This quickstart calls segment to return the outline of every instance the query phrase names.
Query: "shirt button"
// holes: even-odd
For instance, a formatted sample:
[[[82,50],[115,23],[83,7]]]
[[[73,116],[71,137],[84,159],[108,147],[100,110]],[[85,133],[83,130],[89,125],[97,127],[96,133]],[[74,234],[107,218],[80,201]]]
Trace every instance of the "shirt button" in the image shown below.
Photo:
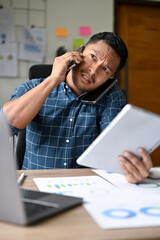
[[[69,143],[69,139],[67,139],[66,142]]]
[[[66,164],[68,163],[64,162],[64,166],[68,165]]]
[[[70,119],[71,123],[73,120],[71,117]]]

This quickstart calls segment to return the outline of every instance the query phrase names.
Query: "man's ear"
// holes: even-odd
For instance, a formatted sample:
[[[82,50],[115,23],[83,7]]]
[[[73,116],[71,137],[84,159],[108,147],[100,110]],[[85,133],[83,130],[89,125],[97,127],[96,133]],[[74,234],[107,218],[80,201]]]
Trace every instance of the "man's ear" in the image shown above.
[[[114,74],[109,78],[113,78],[111,79],[115,78],[115,74]]]

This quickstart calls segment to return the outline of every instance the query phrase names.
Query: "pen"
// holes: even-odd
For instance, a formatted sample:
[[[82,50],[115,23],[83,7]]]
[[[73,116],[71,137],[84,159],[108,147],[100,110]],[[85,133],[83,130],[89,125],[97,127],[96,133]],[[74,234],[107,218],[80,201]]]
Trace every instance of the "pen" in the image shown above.
[[[21,185],[21,184],[25,177],[25,174],[23,172],[18,179],[17,184],[20,185]]]

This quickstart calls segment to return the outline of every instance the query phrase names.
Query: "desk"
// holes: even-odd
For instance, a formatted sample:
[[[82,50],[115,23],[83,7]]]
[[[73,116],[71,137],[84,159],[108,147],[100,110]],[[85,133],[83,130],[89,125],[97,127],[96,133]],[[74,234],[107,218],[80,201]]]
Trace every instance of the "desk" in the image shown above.
[[[25,227],[21,226],[18,226],[7,223],[0,222],[0,240],[54,240],[73,240],[94,240],[119,239],[123,240],[136,239],[140,240],[141,239],[160,239],[160,227],[140,228],[123,229],[111,230],[101,229],[94,221],[91,217],[81,205],[77,207],[72,209],[38,223],[35,225]],[[46,170],[29,170],[23,171],[27,176],[24,181],[22,185],[24,188],[37,189],[35,184],[32,179],[36,177],[57,177],[80,176],[86,176],[97,175],[89,169],[84,169],[72,169],[64,170],[66,169]],[[19,170],[18,172],[18,176],[23,172]]]

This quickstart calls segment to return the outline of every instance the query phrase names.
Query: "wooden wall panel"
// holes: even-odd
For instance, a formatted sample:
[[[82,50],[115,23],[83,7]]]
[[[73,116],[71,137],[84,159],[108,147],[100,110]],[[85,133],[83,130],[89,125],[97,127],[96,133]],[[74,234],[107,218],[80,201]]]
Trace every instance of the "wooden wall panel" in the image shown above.
[[[135,4],[131,4],[121,3],[118,7],[116,19],[117,19],[116,26],[117,32],[122,38],[125,42],[127,46],[129,51],[128,68],[128,102],[154,112],[160,114],[160,7],[156,6],[143,6]],[[151,155],[153,159],[154,165],[160,165],[160,147]],[[124,83],[123,74],[122,75],[121,86],[123,89]],[[157,131],[160,131],[158,128]]]

